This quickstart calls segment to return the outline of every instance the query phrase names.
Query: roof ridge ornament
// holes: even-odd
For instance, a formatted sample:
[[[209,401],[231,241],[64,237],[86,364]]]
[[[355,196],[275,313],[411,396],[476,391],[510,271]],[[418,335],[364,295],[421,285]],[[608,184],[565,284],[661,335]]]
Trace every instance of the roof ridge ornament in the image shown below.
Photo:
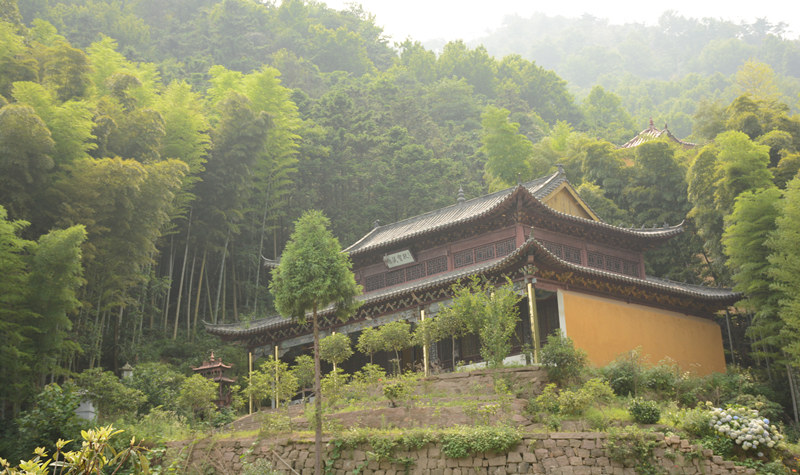
[[[557,173],[561,175],[564,175],[565,173],[564,169],[563,164],[559,163],[556,164],[557,168]]]
[[[457,198],[457,202],[459,205],[464,203],[466,200],[463,188],[463,186],[459,186],[459,188]]]

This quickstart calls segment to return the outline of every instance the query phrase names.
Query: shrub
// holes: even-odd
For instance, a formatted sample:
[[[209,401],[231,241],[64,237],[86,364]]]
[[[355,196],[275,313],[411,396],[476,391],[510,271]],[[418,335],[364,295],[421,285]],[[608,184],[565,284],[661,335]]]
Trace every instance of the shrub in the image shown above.
[[[547,343],[541,348],[541,362],[545,366],[549,379],[561,386],[563,386],[572,381],[578,380],[584,369],[587,363],[587,358],[586,353],[579,349],[576,349],[571,339],[561,334],[558,329],[552,334],[547,337]]]
[[[681,419],[679,426],[681,428],[691,435],[697,438],[702,438],[713,434],[710,424],[711,418],[711,414],[709,410],[702,405],[698,405],[698,407],[690,409],[682,410],[680,415]]]
[[[125,386],[115,374],[109,371],[104,371],[100,368],[92,368],[84,371],[77,376],[76,381],[78,387],[85,391],[87,395],[97,407],[98,419],[109,420],[122,416],[133,415],[146,400],[146,395],[140,390]]]
[[[605,447],[608,454],[611,459],[619,463],[626,464],[632,463],[637,473],[648,474],[659,473],[653,463],[653,451],[657,444],[652,432],[644,430],[635,425],[622,428],[613,428],[609,429]]]
[[[0,459],[0,467],[4,469],[1,473],[11,475],[48,474],[50,466],[59,466],[59,473],[77,474],[104,473],[104,468],[117,468],[112,472],[116,473],[127,464],[131,465],[124,473],[149,473],[149,463],[145,456],[146,449],[136,444],[135,439],[131,439],[129,444],[122,450],[115,450],[110,442],[112,438],[123,431],[115,429],[111,426],[96,428],[80,432],[85,441],[81,445],[80,449],[73,451],[62,451],[69,442],[62,439],[57,441],[51,459],[45,449],[39,446],[34,452],[35,458],[25,461],[21,461],[19,467],[11,467],[7,461]]]
[[[724,409],[714,407],[711,411],[710,427],[718,433],[732,440],[745,451],[753,450],[755,452],[772,449],[783,440],[783,436],[779,433],[778,428],[767,419],[760,416],[758,410],[732,405]]]
[[[412,389],[406,381],[402,380],[399,380],[385,385],[384,384],[383,391],[384,396],[389,400],[391,407],[398,407],[398,402],[402,401],[408,398]]]
[[[647,400],[637,398],[632,400],[628,406],[628,410],[635,422],[642,424],[654,424],[658,422],[661,416],[661,412],[658,405],[655,401]]]
[[[320,358],[334,365],[338,365],[352,356],[353,352],[351,345],[350,337],[346,334],[342,333],[335,333],[321,339],[319,343],[319,348]]]
[[[131,377],[122,381],[127,386],[141,391],[146,397],[145,402],[139,406],[139,414],[145,414],[153,408],[160,406],[164,409],[172,411],[177,410],[177,395],[186,376],[174,370],[169,365],[158,362],[151,362],[137,365]]]
[[[16,438],[16,453],[10,455],[14,460],[18,460],[28,455],[37,447],[44,447],[51,451],[56,440],[61,439],[68,440],[77,438],[81,430],[87,422],[78,418],[75,413],[80,403],[80,397],[72,384],[61,386],[53,383],[48,385],[36,396],[33,408],[27,411],[22,412],[16,420],[19,432]]]
[[[629,395],[638,396],[644,370],[640,351],[637,349],[621,355],[603,369],[603,374],[616,394],[620,396],[627,396]]]
[[[349,376],[340,368],[337,368],[324,376],[321,381],[321,389],[324,400],[330,406],[334,406],[340,402],[342,394]]]
[[[207,420],[216,408],[214,402],[217,397],[218,386],[215,382],[204,377],[198,374],[195,374],[185,380],[181,386],[177,401],[179,406],[190,418],[194,419]]]
[[[448,458],[463,458],[479,452],[506,453],[521,441],[521,435],[517,429],[506,426],[479,426],[475,427],[465,426],[458,426],[444,432],[441,437],[442,451]]]

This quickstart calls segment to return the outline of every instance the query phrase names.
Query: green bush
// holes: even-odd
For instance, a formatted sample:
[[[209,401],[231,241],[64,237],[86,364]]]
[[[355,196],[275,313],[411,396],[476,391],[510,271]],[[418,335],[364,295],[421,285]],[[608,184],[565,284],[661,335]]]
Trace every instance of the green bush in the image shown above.
[[[657,402],[649,400],[644,400],[637,398],[632,400],[628,406],[628,410],[635,422],[642,424],[654,424],[658,422],[661,416],[661,412]]]
[[[68,384],[61,386],[53,383],[48,385],[36,396],[33,407],[29,410],[22,412],[15,422],[18,427],[18,433],[15,438],[16,453],[6,454],[9,459],[18,460],[29,455],[37,447],[45,447],[49,452],[53,452],[55,442],[59,439],[68,440],[74,440],[78,438],[81,430],[87,426],[88,422],[78,418],[75,413],[80,403],[80,397],[74,385]],[[77,448],[76,443],[64,448]]]
[[[145,394],[140,390],[125,386],[115,374],[109,371],[105,371],[101,368],[92,368],[84,371],[76,376],[76,384],[96,406],[99,420],[109,421],[120,417],[131,416],[135,414],[139,407],[143,405],[147,399]]]
[[[442,451],[448,458],[463,458],[481,452],[506,453],[521,441],[521,435],[517,429],[506,426],[479,426],[475,427],[465,426],[457,426],[444,432],[441,437]]]
[[[137,364],[131,377],[122,381],[126,386],[141,391],[146,397],[145,402],[139,406],[139,414],[145,414],[152,409],[159,406],[166,410],[171,411],[177,410],[177,398],[181,385],[185,379],[184,375],[176,371],[169,365],[158,362]]]
[[[579,379],[587,363],[587,356],[585,352],[575,348],[571,339],[561,334],[559,329],[547,337],[547,343],[541,348],[541,362],[545,367],[550,380],[562,386]]]
[[[713,434],[712,428],[710,427],[711,415],[710,411],[705,407],[699,404],[698,407],[690,409],[682,410],[681,415],[681,420],[679,424],[679,427],[691,435],[697,438],[702,438]]]
[[[639,350],[637,349],[621,355],[603,369],[604,376],[616,394],[620,396],[627,396],[631,395],[635,397],[639,395],[639,391],[642,383],[644,370],[643,363]]]

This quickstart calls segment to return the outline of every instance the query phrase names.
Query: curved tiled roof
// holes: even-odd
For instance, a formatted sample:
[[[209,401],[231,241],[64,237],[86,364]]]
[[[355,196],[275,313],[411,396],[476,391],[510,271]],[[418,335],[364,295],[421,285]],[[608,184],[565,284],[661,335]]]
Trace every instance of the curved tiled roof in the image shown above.
[[[387,225],[377,227],[343,251],[353,255],[396,244],[406,240],[473,221],[490,214],[504,205],[510,204],[518,193],[524,193],[538,203],[543,211],[561,219],[639,238],[657,238],[662,239],[682,233],[682,224],[662,228],[642,229],[627,229],[557,211],[541,202],[563,183],[568,182],[564,173],[560,168],[554,174],[509,188]]]
[[[665,123],[664,129],[660,130],[654,126],[652,119],[651,119],[648,128],[643,130],[633,138],[621,146],[619,148],[633,148],[649,141],[663,137],[666,137],[686,148],[693,148],[697,146],[697,144],[681,140],[674,136],[668,129]]]
[[[553,267],[563,270],[600,277],[615,282],[637,286],[660,292],[717,302],[721,305],[731,304],[740,299],[742,295],[728,289],[714,288],[697,285],[681,283],[653,277],[639,278],[584,266],[566,261],[553,254],[540,242],[534,238],[530,238],[510,254],[501,258],[467,266],[448,272],[409,282],[400,285],[376,290],[361,295],[356,299],[364,305],[375,304],[403,296],[410,293],[448,285],[475,274],[495,272],[516,264],[531,251],[535,253],[538,259],[542,259]],[[273,316],[247,323],[218,324],[204,323],[210,333],[222,336],[243,336],[256,334],[262,331],[280,328],[292,324],[292,320],[278,316]],[[323,315],[333,311],[332,306],[318,312]]]

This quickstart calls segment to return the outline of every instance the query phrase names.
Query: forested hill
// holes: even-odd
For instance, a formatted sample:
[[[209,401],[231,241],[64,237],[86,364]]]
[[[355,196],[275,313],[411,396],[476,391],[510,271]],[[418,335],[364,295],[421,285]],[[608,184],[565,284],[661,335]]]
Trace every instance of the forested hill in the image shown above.
[[[800,119],[791,112],[797,97],[784,95],[790,69],[773,68],[756,57],[720,74],[677,76],[674,82],[633,81],[617,95],[599,85],[577,100],[567,82],[539,62],[514,54],[492,57],[484,47],[453,41],[436,53],[411,40],[391,46],[368,13],[355,8],[337,12],[320,3],[287,0],[277,4],[243,0],[24,0],[0,0],[0,311],[6,342],[0,350],[0,402],[18,410],[43,383],[87,367],[119,368],[124,362],[172,357],[187,360],[203,333],[201,320],[224,322],[257,318],[273,312],[261,258],[277,257],[302,210],[321,208],[345,247],[369,230],[377,219],[384,224],[453,203],[461,185],[469,198],[550,172],[558,162],[593,209],[610,223],[641,226],[676,224],[689,217],[688,233],[648,257],[648,273],[693,282],[736,284],[762,292],[781,278],[763,269],[767,257],[779,254],[780,239],[764,240],[792,210],[787,206],[753,229],[742,229],[745,241],[723,240],[723,223],[735,223],[737,196],[769,189],[769,210],[787,201],[800,161]],[[703,146],[688,151],[657,140],[634,149],[618,149],[651,119]],[[734,351],[749,357],[749,344],[764,337],[743,337],[748,318],[734,320]],[[770,312],[753,321],[775,336],[780,304],[770,299]],[[773,338],[758,350],[772,358],[785,343]],[[670,100],[658,102],[649,95],[655,88]],[[788,51],[797,45],[766,35]]]
[[[669,3],[647,6],[666,9],[655,26],[636,23],[612,25],[607,20],[586,15],[579,18],[551,17],[539,13],[528,18],[513,16],[506,17],[503,27],[473,43],[485,46],[488,52],[496,57],[517,54],[555,72],[568,82],[570,91],[583,98],[593,86],[600,85],[620,96],[625,107],[641,122],[652,114],[666,121],[679,136],[689,136],[697,101],[702,99],[732,101],[737,94],[730,89],[732,76],[749,60],[754,59],[769,65],[780,78],[778,84],[782,101],[797,111],[797,97],[800,92],[800,39],[787,37],[785,23],[772,24],[762,18],[752,23],[737,23],[711,18],[688,18],[668,9]]]

